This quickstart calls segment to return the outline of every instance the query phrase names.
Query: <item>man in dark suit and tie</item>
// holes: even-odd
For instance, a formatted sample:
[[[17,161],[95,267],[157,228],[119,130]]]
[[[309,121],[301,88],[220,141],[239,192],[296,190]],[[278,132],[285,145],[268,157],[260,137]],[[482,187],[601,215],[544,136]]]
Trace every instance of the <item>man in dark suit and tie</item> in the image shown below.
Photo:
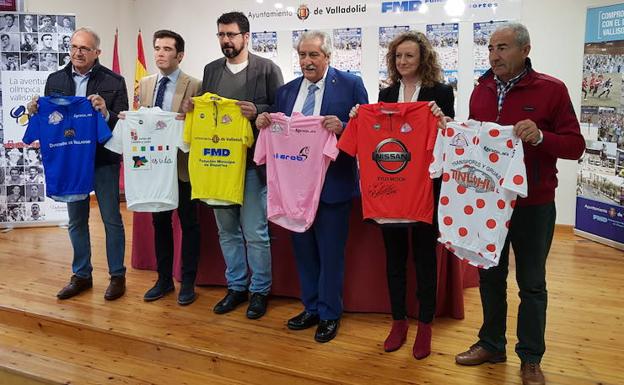
[[[355,159],[341,153],[327,171],[314,224],[305,233],[292,233],[293,245],[301,284],[302,300],[305,310],[288,321],[288,328],[292,330],[302,330],[318,324],[314,339],[319,342],[328,342],[336,336],[343,308],[342,301],[344,263],[344,253],[348,232],[349,215],[353,196],[358,192],[358,180]],[[288,83],[279,89],[272,110],[290,115],[294,112],[300,112],[306,115],[319,115],[324,117],[323,127],[340,135],[346,126],[350,109],[355,105],[368,103],[368,96],[361,78],[329,66],[332,45],[328,34],[317,31],[308,31],[301,35],[297,45],[299,60],[303,76]],[[270,123],[270,114],[264,113],[259,116],[256,122],[257,127],[266,128]]]

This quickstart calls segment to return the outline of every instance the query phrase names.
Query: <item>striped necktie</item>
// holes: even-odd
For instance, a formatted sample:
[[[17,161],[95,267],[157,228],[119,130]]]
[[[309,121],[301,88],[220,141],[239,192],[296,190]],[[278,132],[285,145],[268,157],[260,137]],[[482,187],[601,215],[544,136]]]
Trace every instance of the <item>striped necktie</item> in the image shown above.
[[[168,83],[169,79],[168,77],[164,77],[160,79],[155,101],[154,106],[162,108],[163,106],[164,96],[166,88],[167,83]]]
[[[315,92],[320,88],[315,84],[311,84],[308,88],[308,93],[304,102],[302,109],[302,114],[308,116],[313,115],[315,106]]]

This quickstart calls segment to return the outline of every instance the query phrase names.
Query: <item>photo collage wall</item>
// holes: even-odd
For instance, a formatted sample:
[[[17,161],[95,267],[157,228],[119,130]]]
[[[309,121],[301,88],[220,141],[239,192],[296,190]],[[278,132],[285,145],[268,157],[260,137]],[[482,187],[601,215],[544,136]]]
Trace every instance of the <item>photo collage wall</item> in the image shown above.
[[[28,147],[21,142],[21,138],[26,129],[28,121],[25,104],[33,95],[42,93],[42,87],[48,74],[57,70],[70,63],[70,40],[76,25],[75,15],[34,14],[30,13],[2,12],[0,16],[0,72],[2,80],[0,84],[0,137],[2,144],[0,148],[0,226],[6,227],[35,225],[62,220],[67,217],[65,205],[54,202],[45,195],[45,176],[38,142]],[[14,102],[5,104],[8,99]]]

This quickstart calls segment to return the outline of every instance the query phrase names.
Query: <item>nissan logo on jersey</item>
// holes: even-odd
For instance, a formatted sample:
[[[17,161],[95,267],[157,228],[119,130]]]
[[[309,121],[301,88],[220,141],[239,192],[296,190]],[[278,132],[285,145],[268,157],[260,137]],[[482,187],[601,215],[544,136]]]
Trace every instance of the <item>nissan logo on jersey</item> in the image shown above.
[[[399,140],[392,138],[387,138],[379,143],[372,154],[373,162],[374,160],[379,168],[386,173],[395,174],[403,170],[411,159],[411,153],[407,151],[406,146]]]

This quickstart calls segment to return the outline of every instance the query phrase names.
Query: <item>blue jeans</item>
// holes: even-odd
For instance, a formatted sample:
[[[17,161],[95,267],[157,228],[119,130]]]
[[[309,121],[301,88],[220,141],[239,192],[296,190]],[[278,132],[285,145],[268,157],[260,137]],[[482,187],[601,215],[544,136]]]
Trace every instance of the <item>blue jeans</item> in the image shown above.
[[[105,226],[106,242],[106,250],[110,276],[125,276],[125,269],[124,264],[125,242],[124,228],[120,212],[119,201],[119,186],[120,168],[118,164],[95,167],[94,187],[102,220]],[[69,235],[74,251],[72,266],[73,273],[82,278],[90,278],[92,272],[90,235],[89,230],[90,198],[79,201],[68,203],[69,225]]]
[[[240,291],[245,291],[249,285],[249,291],[256,293],[267,294],[270,290],[272,281],[270,244],[266,211],[267,197],[267,188],[261,181],[255,169],[247,169],[246,173],[243,205],[239,207],[213,209],[219,233],[219,239],[226,266],[225,274],[229,289]],[[251,283],[249,284],[248,266],[251,271]]]

